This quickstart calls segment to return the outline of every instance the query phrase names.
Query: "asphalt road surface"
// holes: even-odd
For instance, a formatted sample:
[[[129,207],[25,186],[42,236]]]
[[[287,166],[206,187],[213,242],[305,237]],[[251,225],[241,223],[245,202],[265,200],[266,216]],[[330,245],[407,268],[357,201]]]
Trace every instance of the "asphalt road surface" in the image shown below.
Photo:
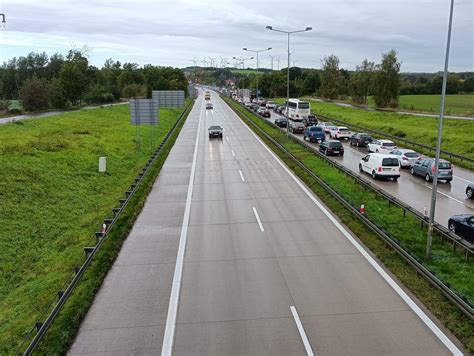
[[[368,152],[366,148],[351,147],[348,141],[342,139],[345,151],[343,157],[330,156],[329,158],[340,163],[347,168],[361,176],[412,207],[422,213],[430,208],[432,184],[425,181],[424,177],[411,175],[409,168],[405,168],[401,169],[401,176],[397,182],[386,180],[373,180],[368,174],[359,172],[358,166],[360,161]],[[467,186],[469,182],[474,182],[474,172],[469,170],[454,166],[454,177],[451,183],[447,184],[443,181],[439,181],[438,187],[437,202],[435,213],[435,221],[446,227],[448,226],[448,220],[452,215],[459,214],[474,214],[474,201],[467,198],[465,192]],[[273,122],[278,115],[272,111],[272,117],[266,120]],[[303,141],[303,134],[295,134],[293,135]],[[307,142],[307,144],[317,147],[320,144]],[[371,208],[366,206],[366,210]]]
[[[112,355],[146,354],[181,355],[396,355],[431,355],[460,354],[457,341],[443,330],[384,270],[307,189],[250,131],[221,99],[212,93],[213,110],[206,110],[200,95],[185,124],[132,230],[83,323],[69,354]],[[220,123],[225,127],[224,140],[208,138],[207,127]]]

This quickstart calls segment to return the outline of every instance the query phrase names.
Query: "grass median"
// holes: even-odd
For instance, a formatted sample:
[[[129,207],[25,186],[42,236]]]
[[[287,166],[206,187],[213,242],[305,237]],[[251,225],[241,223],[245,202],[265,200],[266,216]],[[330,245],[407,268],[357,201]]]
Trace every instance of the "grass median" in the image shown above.
[[[450,245],[445,245],[438,239],[434,239],[433,250],[433,256],[431,260],[425,260],[426,228],[421,229],[419,220],[410,214],[404,215],[402,209],[392,205],[388,205],[387,200],[379,196],[371,190],[367,190],[354,180],[308,150],[301,144],[287,138],[285,133],[246,110],[245,113],[255,124],[288,150],[300,161],[314,172],[355,207],[365,204],[366,213],[375,224],[386,231],[391,237],[399,241],[400,245],[414,254],[431,270],[435,272],[442,280],[449,282],[453,289],[470,300],[474,302],[474,264],[473,260],[466,261],[462,252],[453,253]],[[445,298],[441,292],[429,286],[428,282],[418,275],[414,269],[406,264],[404,260],[399,256],[347,210],[331,196],[304,171],[296,165],[279,149],[261,135],[266,142],[285,162],[341,219],[380,259],[405,285],[413,291],[416,295],[466,346],[469,350],[474,351],[474,322],[470,320]],[[244,121],[249,121],[237,110],[245,110],[238,104],[229,99],[225,99]]]
[[[111,216],[111,208],[115,207],[157,146],[176,121],[182,109],[161,109],[160,125],[155,127],[143,126],[139,129],[140,149],[136,138],[137,129],[129,124],[129,107],[125,105],[70,113],[49,118],[22,121],[0,126],[0,167],[0,197],[1,203],[0,226],[0,258],[1,262],[0,293],[0,354],[12,354],[37,321],[41,320],[43,311],[48,310],[56,292],[64,288],[64,282],[70,278],[74,267],[81,265],[84,260],[83,246],[95,245],[94,231],[100,229],[103,218]],[[67,327],[57,331],[55,340],[60,346],[68,343],[80,317],[103,279],[138,211],[132,208],[139,207],[145,193],[139,191],[109,236],[109,240],[95,259],[92,275],[76,295],[82,293],[78,309],[70,305],[59,315],[72,323]],[[107,171],[104,175],[97,172],[99,156],[107,156]],[[154,169],[161,167],[163,154],[154,165]],[[59,346],[51,349],[58,350],[66,351]],[[55,325],[49,334],[54,335]]]

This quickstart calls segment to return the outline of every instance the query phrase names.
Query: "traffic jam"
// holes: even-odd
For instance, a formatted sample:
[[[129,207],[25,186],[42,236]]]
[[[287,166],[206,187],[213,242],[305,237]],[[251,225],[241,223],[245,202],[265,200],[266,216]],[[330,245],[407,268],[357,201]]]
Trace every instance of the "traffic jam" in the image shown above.
[[[431,184],[435,171],[435,159],[419,153],[414,150],[397,146],[395,142],[362,132],[353,132],[347,127],[337,125],[331,122],[321,120],[311,112],[311,102],[297,99],[289,99],[288,105],[279,105],[274,101],[240,96],[232,92],[231,97],[249,110],[308,144],[317,148],[319,152],[331,159],[336,161],[352,171],[371,179],[373,183],[426,215],[431,193]],[[455,175],[453,165],[448,160],[440,159],[438,169],[438,193],[446,202],[439,207],[436,215],[438,221],[456,234],[474,244],[474,187],[472,171],[455,167],[463,174]],[[392,185],[401,180],[401,184]]]

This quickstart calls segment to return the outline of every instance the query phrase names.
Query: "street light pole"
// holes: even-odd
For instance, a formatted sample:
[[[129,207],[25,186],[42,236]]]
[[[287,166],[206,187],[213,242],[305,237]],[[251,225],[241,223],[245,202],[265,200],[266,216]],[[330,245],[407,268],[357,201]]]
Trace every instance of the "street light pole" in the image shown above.
[[[284,30],[275,29],[271,26],[266,26],[267,29],[270,30],[287,34],[287,42],[288,40],[287,49],[288,53],[287,54],[287,59],[288,63],[287,70],[287,100],[286,105],[287,127],[287,137],[289,134],[289,101],[290,81],[289,77],[290,71],[290,34],[301,32],[305,32],[313,30],[312,29],[312,27],[307,27],[303,30],[288,31]]]
[[[431,258],[433,233],[435,212],[437,192],[438,170],[442,137],[443,120],[445,108],[445,101],[447,81],[449,57],[451,34],[454,2],[454,1],[455,0],[451,0],[449,20],[447,40],[444,68],[442,90],[441,105],[438,126],[438,131],[434,171],[433,175],[432,194],[429,220],[427,241],[426,256],[427,260]]]
[[[259,95],[258,84],[258,78],[259,60],[259,54],[260,52],[269,51],[273,48],[269,47],[268,48],[260,50],[251,50],[247,48],[243,48],[244,52],[245,51],[256,53],[257,66],[256,71],[257,71],[256,78],[256,92],[257,104],[258,102]]]

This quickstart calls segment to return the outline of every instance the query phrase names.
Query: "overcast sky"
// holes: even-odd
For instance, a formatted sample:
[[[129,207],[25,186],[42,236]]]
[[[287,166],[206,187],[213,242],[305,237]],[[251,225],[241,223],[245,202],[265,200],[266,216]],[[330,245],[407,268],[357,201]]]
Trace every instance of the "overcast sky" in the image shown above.
[[[232,57],[246,56],[241,47],[256,49],[272,47],[272,51],[260,54],[261,67],[270,67],[270,54],[280,58],[279,68],[286,67],[286,35],[264,29],[266,25],[289,30],[313,27],[313,31],[293,35],[291,41],[292,65],[320,68],[323,57],[336,53],[343,68],[352,69],[365,58],[378,62],[382,53],[392,49],[397,51],[404,72],[432,72],[443,70],[450,0],[367,0],[297,1],[189,0],[175,1],[141,0],[132,1],[110,0],[95,1],[91,0],[0,0],[0,12],[6,15],[5,29],[0,29],[0,62],[15,56],[25,55],[30,51],[65,54],[72,47],[88,46],[90,61],[100,67],[107,58],[128,62],[185,67],[193,64],[192,59],[197,58],[203,66],[203,57],[225,57],[234,64]],[[450,71],[474,71],[474,0],[455,0],[450,66]],[[246,65],[255,67],[255,61],[248,61]],[[279,65],[275,57],[274,69]]]

